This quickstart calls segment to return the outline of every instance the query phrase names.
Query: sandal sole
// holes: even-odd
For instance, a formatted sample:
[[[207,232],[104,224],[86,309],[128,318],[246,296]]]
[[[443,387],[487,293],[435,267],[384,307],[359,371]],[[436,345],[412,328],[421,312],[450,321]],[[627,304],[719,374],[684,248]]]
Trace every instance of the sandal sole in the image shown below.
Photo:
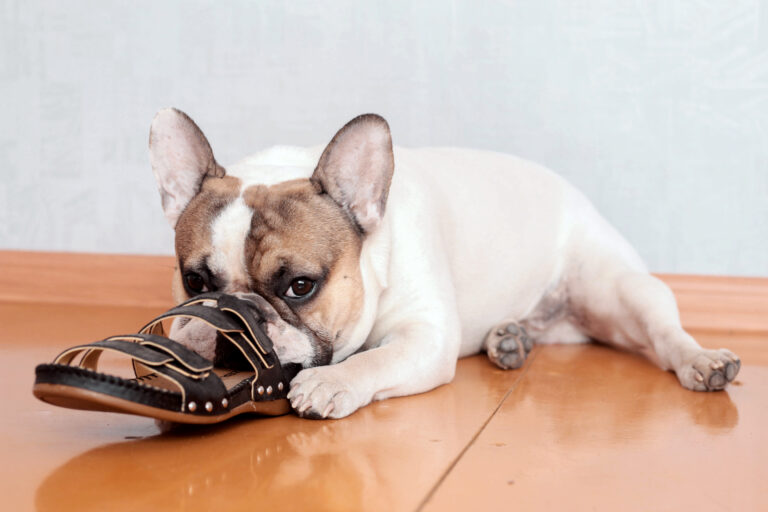
[[[257,402],[249,401],[233,408],[228,412],[224,414],[205,416],[173,411],[138,403],[86,389],[62,384],[36,383],[33,388],[33,394],[39,399],[50,404],[68,408],[95,411],[120,413],[138,415],[171,422],[190,424],[213,424],[222,422],[240,414],[254,413],[267,416],[276,416],[286,414],[292,410],[288,399],[279,399],[263,402]]]

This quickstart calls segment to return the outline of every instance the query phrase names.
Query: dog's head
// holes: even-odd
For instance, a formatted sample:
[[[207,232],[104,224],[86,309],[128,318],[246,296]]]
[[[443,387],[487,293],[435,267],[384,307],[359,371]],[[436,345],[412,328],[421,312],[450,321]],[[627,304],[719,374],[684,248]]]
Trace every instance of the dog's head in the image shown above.
[[[172,284],[177,302],[207,291],[248,294],[258,308],[281,361],[311,366],[330,363],[336,345],[346,342],[360,315],[364,293],[360,265],[361,248],[366,237],[377,228],[383,217],[394,165],[389,125],[380,116],[369,114],[355,118],[338,131],[324,151],[310,177],[265,185],[231,176],[215,160],[210,145],[198,126],[185,114],[172,108],[157,113],[150,130],[150,160],[158,183],[165,215],[175,230],[175,244],[178,267]],[[211,358],[215,356],[215,335],[198,322],[174,323],[171,336]]]

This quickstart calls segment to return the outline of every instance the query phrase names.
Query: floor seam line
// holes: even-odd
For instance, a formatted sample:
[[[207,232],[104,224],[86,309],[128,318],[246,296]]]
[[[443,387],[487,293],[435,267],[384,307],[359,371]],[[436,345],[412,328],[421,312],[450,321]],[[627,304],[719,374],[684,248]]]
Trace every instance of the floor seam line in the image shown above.
[[[540,349],[535,351],[529,357],[524,369],[504,395],[496,406],[467,444],[459,453],[438,479],[437,481],[416,508],[416,512],[420,512],[426,505],[434,495],[448,476],[463,457],[467,451],[471,448],[490,422],[496,415],[509,396],[516,388],[528,372],[532,365]]]

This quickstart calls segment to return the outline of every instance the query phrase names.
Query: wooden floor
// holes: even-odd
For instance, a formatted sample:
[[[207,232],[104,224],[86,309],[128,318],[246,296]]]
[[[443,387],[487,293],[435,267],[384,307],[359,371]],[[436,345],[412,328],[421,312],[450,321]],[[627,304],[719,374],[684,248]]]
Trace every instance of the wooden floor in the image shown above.
[[[0,386],[2,458],[0,476],[3,510],[435,510],[686,510],[768,511],[768,279],[662,276],[677,293],[685,324],[706,347],[728,346],[743,358],[742,372],[725,393],[693,393],[680,388],[673,374],[662,372],[639,357],[597,345],[536,347],[524,369],[506,372],[494,368],[482,355],[461,360],[453,383],[425,394],[375,403],[345,419],[330,421],[304,420],[294,416],[239,419],[214,428],[186,428],[161,435],[152,421],[136,417],[59,409],[35,400],[31,393],[34,365],[49,360],[67,346],[133,330],[170,305],[169,283],[173,262],[167,257],[96,256],[0,252]]]

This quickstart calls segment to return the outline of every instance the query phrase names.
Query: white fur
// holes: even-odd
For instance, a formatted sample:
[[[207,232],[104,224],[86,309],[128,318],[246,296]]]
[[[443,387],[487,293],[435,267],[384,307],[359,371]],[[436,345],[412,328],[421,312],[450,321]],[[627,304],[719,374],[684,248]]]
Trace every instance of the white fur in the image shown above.
[[[243,198],[239,197],[223,209],[213,221],[211,227],[213,250],[209,259],[209,264],[213,272],[218,275],[224,276],[227,282],[235,286],[228,292],[247,291],[250,283],[250,278],[247,272],[247,264],[245,260],[245,241],[251,226],[251,219],[254,211],[247,206]]]
[[[180,317],[172,322],[169,335],[171,339],[178,340],[183,340],[184,345],[206,358],[212,360],[214,359],[216,346],[214,341],[217,333],[216,329],[203,321],[195,319],[182,322]]]
[[[539,165],[507,155],[459,149],[395,149],[395,172],[384,217],[376,230],[365,239],[360,262],[364,288],[363,314],[334,348],[333,365],[303,370],[292,382],[289,397],[297,411],[327,417],[343,417],[371,401],[429,390],[454,378],[456,358],[480,352],[488,329],[502,321],[526,322],[538,342],[583,341],[592,336],[645,354],[664,368],[675,369],[684,387],[699,389],[718,364],[739,361],[727,351],[704,351],[681,329],[674,300],[667,288],[648,275],[637,253],[594,209],[585,197],[557,175]],[[321,149],[280,147],[259,153],[227,169],[230,174],[243,178],[244,187],[311,176]],[[225,210],[215,222],[216,267],[235,276],[244,269],[242,239],[249,211],[240,201]],[[277,330],[270,332],[284,355],[295,361],[309,360],[312,350],[305,339],[291,342]]]
[[[267,330],[266,334],[274,341],[275,351],[282,364],[291,363],[297,363],[307,367],[311,364],[314,353],[314,349],[307,335],[289,325],[283,322],[280,326],[273,323],[267,323]]]
[[[298,178],[308,178],[312,173],[322,151],[322,147],[304,148],[285,146],[276,146],[246,158],[226,168],[227,174],[240,178],[243,184],[242,191],[253,185],[263,185],[268,186]]]

